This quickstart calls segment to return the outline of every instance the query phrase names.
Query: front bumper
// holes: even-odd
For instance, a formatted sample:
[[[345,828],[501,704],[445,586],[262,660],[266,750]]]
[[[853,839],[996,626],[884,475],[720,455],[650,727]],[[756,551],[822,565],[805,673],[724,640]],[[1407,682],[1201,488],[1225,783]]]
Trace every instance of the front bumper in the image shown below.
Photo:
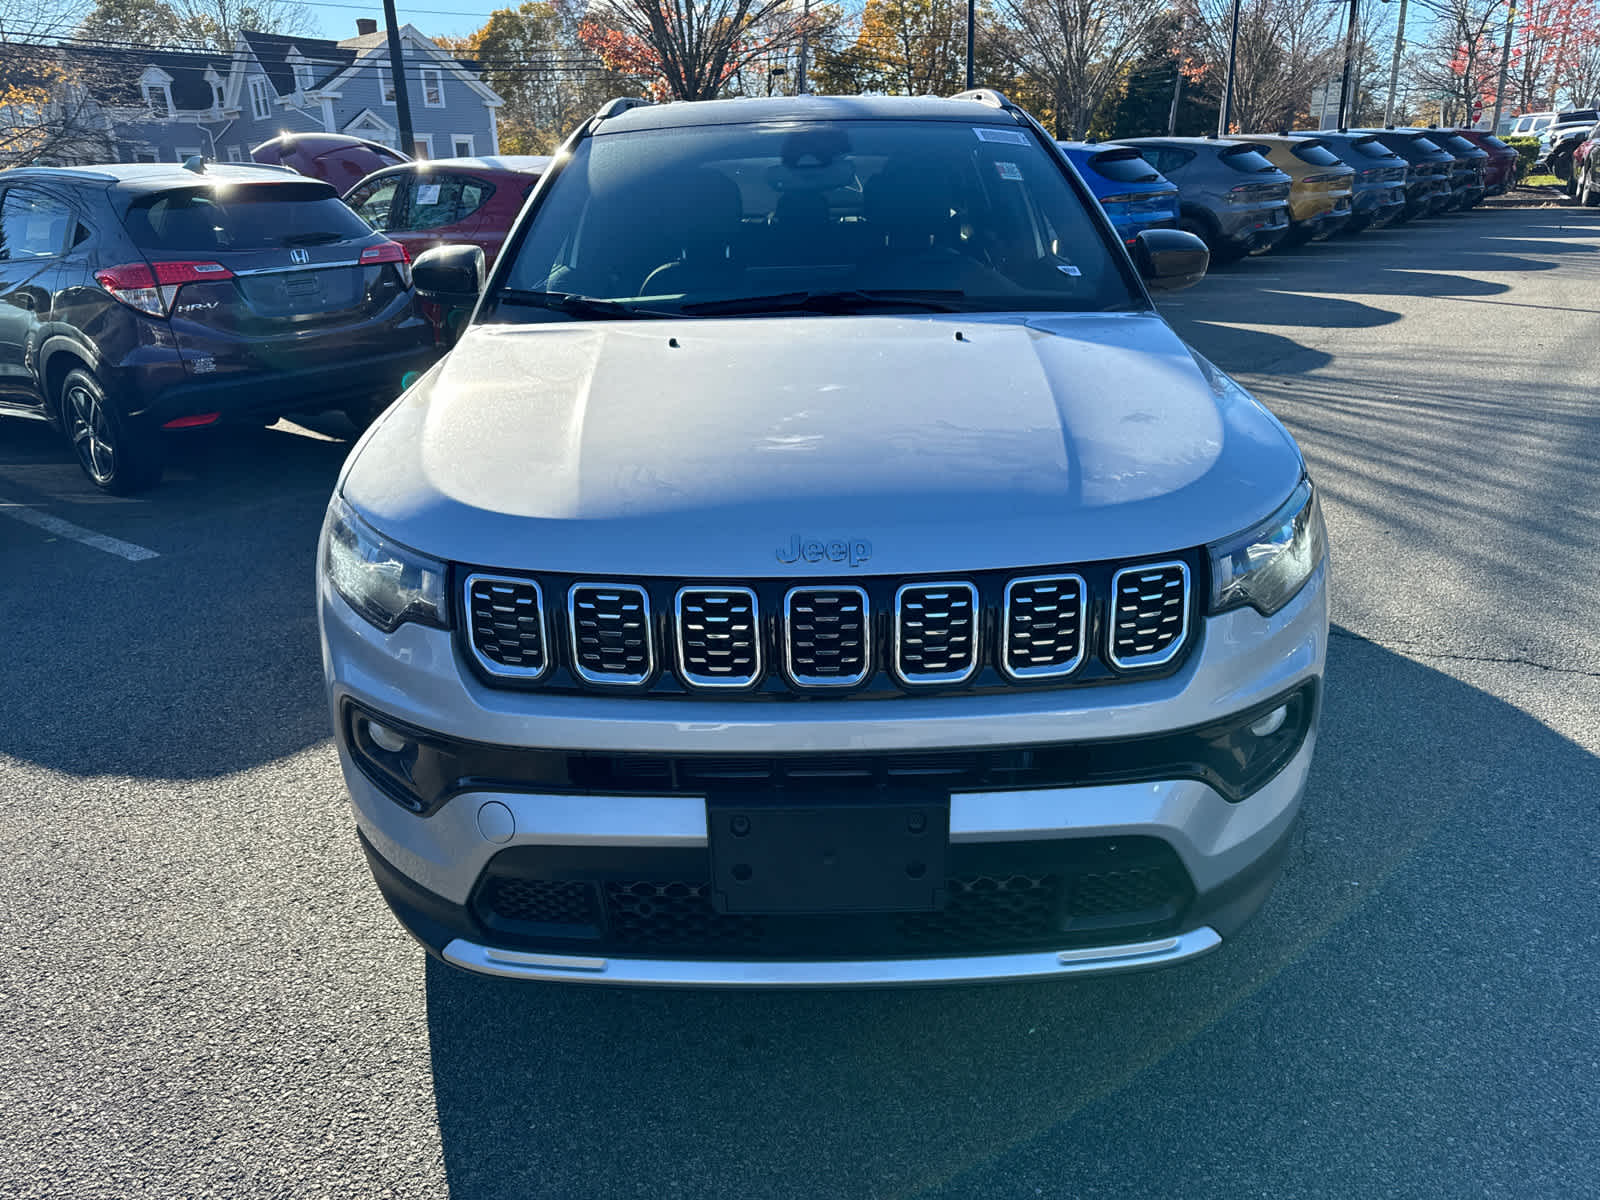
[[[1258,790],[1236,803],[1194,778],[958,793],[950,797],[950,854],[1039,854],[1048,848],[1142,842],[1159,845],[1181,867],[1186,899],[1156,923],[1063,935],[1057,944],[1014,953],[939,952],[873,954],[653,952],[644,944],[622,952],[501,936],[481,907],[484,883],[511,857],[548,862],[617,863],[634,878],[653,878],[649,863],[702,864],[708,856],[708,817],[704,795],[554,794],[502,783],[462,789],[427,818],[403,809],[361,771],[341,734],[341,761],[373,872],[397,917],[430,951],[456,966],[510,977],[689,986],[837,986],[1055,977],[1150,967],[1195,956],[1235,933],[1263,902],[1279,872],[1301,801],[1315,742],[1315,718],[1290,762]],[[1107,687],[775,706],[738,700],[686,700],[544,695],[485,688],[461,660],[450,634],[409,624],[387,636],[363,621],[323,582],[318,586],[324,660],[335,715],[348,703],[443,736],[507,746],[579,748],[596,752],[726,755],[922,751],[1121,739],[1199,725],[1240,712],[1321,677],[1327,638],[1325,564],[1292,603],[1269,620],[1246,608],[1205,620],[1200,642],[1181,671],[1170,677]]]

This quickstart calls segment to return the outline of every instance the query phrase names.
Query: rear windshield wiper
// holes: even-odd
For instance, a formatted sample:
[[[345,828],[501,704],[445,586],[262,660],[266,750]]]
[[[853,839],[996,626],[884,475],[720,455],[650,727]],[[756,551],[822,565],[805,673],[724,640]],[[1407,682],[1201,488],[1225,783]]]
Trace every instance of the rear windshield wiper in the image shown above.
[[[540,307],[574,316],[601,319],[643,319],[673,317],[680,314],[638,307],[623,301],[603,299],[568,293],[536,291],[519,289],[503,289],[494,297],[498,303],[517,306]]]
[[[967,294],[960,290],[901,290],[880,289],[794,292],[763,296],[691,303],[681,306],[685,315],[704,316],[754,314],[794,311],[811,311],[825,313],[852,313],[876,308],[891,309],[908,308],[942,312],[962,311],[958,302]]]

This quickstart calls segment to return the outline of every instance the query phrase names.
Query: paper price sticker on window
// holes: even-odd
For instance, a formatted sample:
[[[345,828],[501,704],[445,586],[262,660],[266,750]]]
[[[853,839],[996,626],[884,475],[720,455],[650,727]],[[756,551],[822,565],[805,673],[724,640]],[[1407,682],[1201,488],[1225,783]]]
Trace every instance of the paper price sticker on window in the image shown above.
[[[415,203],[420,206],[432,206],[439,203],[441,185],[437,183],[419,185],[417,189]]]
[[[978,139],[982,141],[1026,146],[1030,144],[1027,135],[1019,130],[989,127],[974,127],[974,132]]]
[[[1015,163],[1003,161],[997,161],[994,166],[1002,179],[1017,181],[1022,181],[1024,177],[1022,171]]]

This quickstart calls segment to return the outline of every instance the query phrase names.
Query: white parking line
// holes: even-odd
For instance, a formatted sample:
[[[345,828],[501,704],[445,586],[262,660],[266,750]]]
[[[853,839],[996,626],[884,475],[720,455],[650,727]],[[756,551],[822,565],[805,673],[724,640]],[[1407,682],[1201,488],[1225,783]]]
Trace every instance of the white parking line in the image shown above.
[[[88,546],[133,562],[143,561],[159,557],[158,552],[106,535],[100,534],[67,521],[0,498],[0,514],[30,525],[57,536],[73,540]]]

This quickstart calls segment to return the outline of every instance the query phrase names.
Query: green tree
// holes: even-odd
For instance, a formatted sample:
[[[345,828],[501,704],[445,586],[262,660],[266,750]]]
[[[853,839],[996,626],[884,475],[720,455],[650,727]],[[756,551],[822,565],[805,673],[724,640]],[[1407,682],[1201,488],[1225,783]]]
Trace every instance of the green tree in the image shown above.
[[[80,38],[106,44],[165,45],[177,41],[180,35],[180,23],[176,12],[166,0],[99,0],[77,31]]]

